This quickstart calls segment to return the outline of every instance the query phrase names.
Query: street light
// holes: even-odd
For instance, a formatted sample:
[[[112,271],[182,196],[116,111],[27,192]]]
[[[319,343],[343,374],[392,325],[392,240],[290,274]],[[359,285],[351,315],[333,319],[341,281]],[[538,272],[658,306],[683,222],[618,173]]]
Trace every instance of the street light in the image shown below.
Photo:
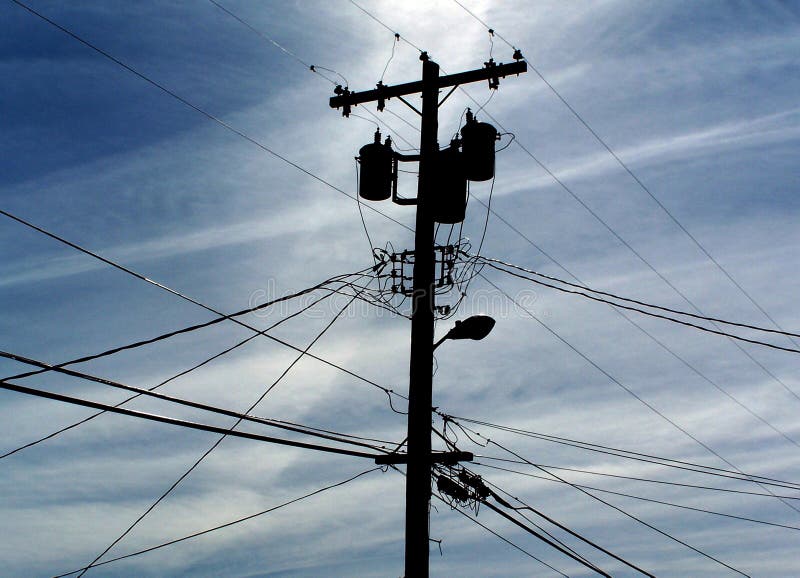
[[[433,346],[434,350],[442,343],[446,340],[451,339],[455,340],[464,339],[481,340],[490,333],[496,322],[493,318],[487,315],[474,315],[462,321],[456,321],[455,326],[437,342]]]

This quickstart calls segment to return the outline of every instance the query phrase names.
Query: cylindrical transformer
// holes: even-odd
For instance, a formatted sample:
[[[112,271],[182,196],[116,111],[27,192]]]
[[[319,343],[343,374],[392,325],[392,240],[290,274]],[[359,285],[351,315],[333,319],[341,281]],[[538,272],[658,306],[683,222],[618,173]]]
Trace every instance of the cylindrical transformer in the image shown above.
[[[456,143],[447,148],[439,151],[438,156],[435,176],[432,180],[435,184],[435,188],[430,193],[433,218],[435,222],[446,224],[455,224],[464,220],[466,211],[467,195],[466,180],[461,154]]]
[[[490,124],[476,121],[471,112],[467,112],[467,122],[461,130],[463,157],[466,179],[473,181],[485,181],[490,180],[494,177],[495,157],[495,144],[497,137],[497,130]]]
[[[382,201],[390,198],[392,186],[393,154],[389,140],[384,144],[380,143],[381,133],[376,130],[374,142],[361,147],[359,151],[360,173],[359,196],[369,201]]]

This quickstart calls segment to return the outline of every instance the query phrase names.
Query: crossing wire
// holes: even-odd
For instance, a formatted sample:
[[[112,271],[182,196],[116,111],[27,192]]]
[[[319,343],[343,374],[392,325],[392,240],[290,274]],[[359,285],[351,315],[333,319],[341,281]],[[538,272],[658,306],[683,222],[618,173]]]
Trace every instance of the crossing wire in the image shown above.
[[[79,578],[126,536],[182,482],[187,477],[216,449],[227,436],[224,432],[186,471],[164,492],[117,538],[97,556],[78,576]],[[354,295],[349,302],[337,312],[333,318],[309,343],[306,347],[265,391],[243,413],[248,414],[256,408],[261,402],[281,381],[304,356],[307,352],[333,325],[347,309],[356,298]],[[228,431],[234,431],[243,420],[239,417]]]
[[[610,301],[601,297],[584,292],[563,288],[504,268],[489,260],[483,260],[486,264],[495,269],[521,279],[525,279],[539,285],[544,286],[562,292],[581,296],[592,300],[639,313],[696,329],[702,331],[766,347],[793,353],[800,353],[800,349],[785,347],[757,340],[747,338],[719,330],[711,329],[703,326],[673,318],[668,316],[647,311],[639,308]],[[479,255],[474,258],[480,259]]]
[[[178,292],[153,281],[130,269],[114,263],[115,267],[138,278],[160,287],[213,313],[219,317],[210,321],[163,334],[153,338],[118,347],[96,354],[86,356],[57,364],[58,368],[95,359],[162,340],[178,334],[187,332],[221,322],[227,319],[256,333],[262,333],[259,329],[235,318],[237,317],[264,308],[276,302],[292,298],[295,294],[278,299],[228,315]],[[305,353],[310,357],[378,388],[384,391],[388,396],[395,395],[407,400],[406,397],[369,379],[359,375],[339,365],[324,359],[311,353]],[[110,261],[97,254],[80,247],[61,237],[46,231],[21,219],[14,217],[18,221],[44,233],[51,237],[105,262]],[[286,341],[264,332],[263,336],[296,351],[303,351]],[[9,379],[17,379],[50,371],[42,369],[32,372],[7,377]],[[302,294],[307,293],[318,287],[314,286],[297,293]],[[361,271],[367,271],[369,267]],[[325,281],[321,285],[329,282]]]
[[[629,513],[617,506],[568,481],[549,471],[541,470],[546,473],[581,492],[593,499],[619,512],[637,522],[649,528],[671,540],[676,542],[713,561],[745,577],[750,578],[749,575],[715,557],[653,525]],[[473,430],[469,430],[476,435],[484,439],[489,443],[503,450],[528,464],[533,466],[533,463],[514,451],[498,442],[486,438]]]
[[[519,546],[482,523],[457,507],[451,505],[436,492],[432,492],[432,496],[435,497],[444,504],[450,506],[452,510],[456,511],[473,523],[481,527],[517,550],[562,576],[566,578],[570,578],[568,575]]]
[[[585,489],[658,504],[727,518],[796,531],[800,531],[800,527],[768,521],[695,507],[636,495],[624,492],[615,491],[577,483],[570,483],[567,485],[574,485]],[[555,479],[486,464],[474,464],[489,468],[552,482],[563,483],[560,479]],[[536,468],[552,475],[548,470],[552,467],[540,465]],[[555,469],[565,469],[563,468],[552,468]]]
[[[524,58],[528,65],[550,90],[585,128],[606,150],[643,191],[647,194],[668,217],[693,243],[768,320],[796,346],[800,347],[800,344],[792,337],[800,337],[796,334],[788,335],[781,326],[732,275],[728,270],[719,263],[703,245],[677,218],[618,155],[610,146],[589,124],[563,96],[544,76],[541,72],[529,59]],[[494,30],[485,22],[458,0],[452,0],[485,27],[491,31],[511,48],[516,50],[516,47]]]
[[[700,314],[703,314],[695,305],[623,239],[579,197],[520,142],[515,139],[519,147],[546,172],[566,191],[600,222],[666,283]],[[616,313],[620,315],[627,321],[693,372],[706,381],[759,420],[765,421],[750,408],[733,396],[667,345],[616,307],[612,306]],[[506,219],[497,213],[491,206],[474,196],[469,195],[477,200],[490,212],[496,216],[505,224],[574,279],[580,283],[578,278]],[[800,400],[800,396],[795,392],[782,380],[732,338],[729,337],[730,341],[747,357],[758,367],[791,395]],[[387,25],[351,0],[351,2],[373,19],[388,29]],[[793,444],[796,443],[769,423],[765,422],[770,427]],[[505,129],[492,115],[487,112],[488,116],[505,132]],[[479,104],[467,91],[461,88],[462,92],[476,104]]]
[[[40,397],[71,404],[120,414],[192,429],[227,435],[282,445],[371,459],[379,458],[379,454],[372,454],[339,448],[330,447],[250,433],[236,431],[232,433],[230,429],[138,411],[82,399],[19,385],[3,379],[0,382],[0,388],[31,396]]]
[[[374,450],[378,450],[374,445],[356,441],[352,441],[324,433],[309,431],[305,429],[278,422],[265,418],[244,414],[230,410],[181,398],[166,395],[150,390],[124,384],[119,382],[72,370],[52,366],[38,360],[0,350],[0,357],[43,368],[47,368],[56,372],[109,386],[115,388],[133,392],[139,396],[143,395],[171,403],[202,410],[212,413],[236,418],[243,421],[251,422],[305,434],[312,436],[369,448]],[[122,404],[118,404],[113,407],[118,407]]]
[[[478,253],[474,257],[491,263],[516,269],[536,276],[563,284],[574,288],[645,307],[702,320],[715,322],[742,328],[800,338],[800,334],[796,333],[762,327],[713,317],[709,317],[654,304],[604,291],[594,289],[585,285],[571,282],[508,262],[482,255]]]
[[[355,197],[295,162],[273,150],[269,147],[181,96],[164,85],[156,81],[75,33],[27,5],[19,0],[11,0],[12,2],[66,34],[82,44],[115,63],[149,84],[229,131],[246,140],[257,147],[339,193],[354,200]],[[410,227],[377,209],[371,205],[366,206],[371,210],[380,214],[401,227],[413,232]]]
[[[519,507],[514,507],[499,496],[493,490],[491,494],[499,503],[516,511],[526,519],[529,519],[521,513],[519,510],[526,509],[587,544],[642,574],[654,578],[656,577],[645,570],[610,551],[564,525],[547,515],[507,492],[495,484],[483,478],[485,483],[515,500],[523,506]]]
[[[622,389],[664,420],[709,452],[734,469],[741,472],[739,468],[712,448],[645,400],[605,370],[552,329],[509,295],[481,273],[478,273],[483,279],[518,307],[524,311],[533,319],[571,349],[588,363],[594,367]],[[800,514],[800,509],[785,500],[779,499],[788,507]],[[755,482],[768,492],[773,493],[769,488],[756,481]]]
[[[281,503],[265,510],[200,531],[134,552],[97,563],[94,567],[102,566],[144,554],[201,536],[248,521],[301,501],[334,488],[342,486],[363,476],[382,469],[380,466],[362,472],[344,480],[318,489],[294,499]],[[63,578],[87,570],[89,566],[58,575],[53,578]]]
[[[555,181],[559,186],[571,196],[622,244],[630,251],[668,286],[697,312],[704,316],[702,311],[683,293],[623,238],[579,196],[559,178],[518,139],[514,139],[515,144]],[[763,372],[789,392],[795,395],[785,382],[733,339],[729,338],[732,344],[755,365]],[[666,349],[674,356],[687,365],[685,361],[633,321],[620,312],[631,323]],[[350,1],[374,20],[386,28],[391,30],[391,28],[352,0]],[[549,255],[540,249],[527,237],[523,235],[506,220],[502,219],[507,225],[520,234],[533,246],[552,259]],[[502,124],[486,110],[486,114],[503,132],[508,132]],[[458,88],[476,105],[481,104],[467,92],[462,86]],[[403,37],[405,41],[421,52],[423,51]],[[493,214],[499,216],[495,211],[491,210]],[[553,262],[562,267],[557,262]],[[572,277],[578,279],[573,274]]]
[[[453,416],[437,410],[437,414],[444,419],[454,423],[465,422],[540,440],[621,458],[708,475],[749,482],[756,480],[775,486],[800,491],[800,483],[788,481],[757,475],[750,473],[738,472],[696,463],[657,456],[650,454],[621,449],[603,445],[526,430],[462,416]],[[507,461],[489,456],[475,456],[477,457]]]
[[[698,489],[742,495],[772,498],[780,497],[785,499],[796,500],[800,500],[800,496],[795,496],[785,495],[775,496],[763,493],[712,486],[708,486],[663,480],[658,480],[647,478],[617,474],[592,470],[587,470],[579,468],[537,463],[538,467],[562,471],[566,471],[596,476],[670,486],[682,488]],[[492,468],[503,469],[502,467],[494,466],[487,464],[481,464],[487,467]],[[506,461],[501,458],[495,458],[488,456],[475,456],[490,459],[496,459]],[[479,462],[470,462],[476,464]]]
[[[151,387],[148,391],[153,391],[176,379],[184,376],[233,351],[283,323],[315,306],[323,300],[333,295],[334,291],[330,289],[330,292],[294,313],[278,321],[262,331],[244,339],[216,354],[166,379]],[[50,439],[92,420],[106,412],[104,410],[98,412],[37,439],[0,455],[0,460]],[[141,394],[137,393],[114,405],[114,407],[119,407],[139,397]],[[49,371],[64,367],[64,363],[60,366],[53,366]]]

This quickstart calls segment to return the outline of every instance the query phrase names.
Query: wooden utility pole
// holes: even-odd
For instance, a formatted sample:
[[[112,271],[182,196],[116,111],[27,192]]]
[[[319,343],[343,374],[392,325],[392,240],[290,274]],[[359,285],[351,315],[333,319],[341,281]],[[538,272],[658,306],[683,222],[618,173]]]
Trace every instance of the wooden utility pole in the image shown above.
[[[381,463],[407,463],[405,541],[405,578],[429,578],[429,512],[431,493],[431,469],[434,462],[470,460],[472,455],[464,452],[431,453],[432,390],[435,296],[435,272],[433,199],[438,178],[438,113],[440,89],[488,79],[491,88],[496,88],[501,77],[526,72],[527,67],[524,61],[505,64],[485,63],[485,68],[443,77],[439,76],[439,66],[423,52],[420,58],[423,62],[422,81],[393,86],[378,85],[377,89],[355,93],[337,86],[337,96],[330,99],[331,108],[343,108],[343,115],[348,116],[352,106],[377,100],[379,110],[383,110],[386,100],[396,96],[408,104],[402,97],[409,94],[421,93],[422,100],[419,166],[419,182],[416,217],[413,280],[407,454],[377,461]]]

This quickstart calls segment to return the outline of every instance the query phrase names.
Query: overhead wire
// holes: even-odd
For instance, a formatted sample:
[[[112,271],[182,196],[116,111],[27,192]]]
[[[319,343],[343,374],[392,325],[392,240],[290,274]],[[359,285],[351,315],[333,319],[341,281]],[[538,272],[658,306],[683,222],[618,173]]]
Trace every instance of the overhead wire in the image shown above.
[[[496,492],[492,491],[491,494],[500,504],[510,508],[515,511],[522,514],[521,510],[528,510],[543,519],[608,556],[622,563],[632,569],[646,576],[655,578],[654,575],[604,547],[589,539],[528,504],[517,497],[504,490],[497,485],[484,478],[481,480],[487,485],[503,493],[522,505],[518,507],[513,506],[500,497]]]
[[[560,341],[566,345],[587,362],[627,393],[679,431],[732,468],[741,472],[739,468],[706,443],[698,438],[647,401],[600,366],[593,360],[561,336],[540,319],[531,313],[529,309],[525,307],[481,273],[478,273],[482,278],[514,304],[522,310],[526,312],[529,317],[533,319]],[[799,513],[800,509],[787,501],[781,500],[786,506]],[[765,491],[772,493],[768,487],[762,486]],[[753,483],[761,485],[757,480]]]
[[[796,526],[763,520],[691,506],[642,496],[635,495],[630,493],[611,490],[574,482],[571,482],[567,485],[574,485],[585,489],[658,504],[676,508],[689,510],[697,512],[749,522],[764,525],[797,531],[800,531],[800,526]],[[500,470],[520,475],[557,483],[567,483],[557,479],[538,475],[485,464],[474,464],[493,469]],[[549,473],[550,466],[538,466],[540,469]]]
[[[646,575],[652,576],[635,565],[600,546],[576,532],[540,513],[517,498],[514,498],[528,508],[553,524],[609,556]],[[581,559],[586,566],[602,574],[602,571],[575,550],[542,527],[531,520],[516,508],[511,508],[516,510],[524,519],[542,533],[575,556]],[[446,426],[449,421],[445,420],[445,428],[442,433],[434,427],[432,431],[442,439],[453,451],[458,451],[456,444],[448,438]],[[469,470],[466,466],[461,465],[459,469],[482,482],[489,483]],[[439,472],[444,473],[452,478],[452,469],[437,464],[436,468]],[[512,507],[492,491],[492,495],[502,506]],[[481,493],[477,492],[475,499],[486,505],[486,500]],[[504,491],[494,484],[490,484],[499,490]],[[452,480],[457,483],[461,481],[460,474],[458,480]],[[462,430],[465,434],[469,435],[466,431]]]
[[[78,576],[79,578],[126,536],[187,477],[216,449],[227,436],[227,432],[223,434],[165,491],[123,532],[91,562]],[[333,325],[347,309],[356,298],[355,295],[308,344],[305,348],[266,390],[242,414],[248,414],[255,409],[268,394],[273,391],[281,381],[304,356],[307,352]],[[233,431],[243,420],[238,417],[234,423],[228,430]]]
[[[571,577],[553,566],[539,558],[503,536],[460,509],[451,505],[436,492],[432,492],[432,496],[437,498],[444,504],[449,505],[451,509],[459,513],[475,524],[481,527],[512,547],[529,557],[557,573],[565,578],[569,578]]]
[[[538,467],[602,477],[647,483],[682,488],[697,489],[741,495],[763,497],[774,499],[779,497],[785,499],[796,500],[800,500],[800,496],[793,496],[784,494],[777,496],[765,493],[712,486],[709,486],[672,481],[651,479],[638,476],[632,476],[592,470],[587,470],[579,468],[537,463]],[[507,471],[514,473],[522,473],[489,464],[480,464],[486,467]],[[479,462],[474,461],[470,463],[477,465]],[[492,457],[487,456],[488,459],[497,459]],[[514,463],[521,463],[515,460]]]
[[[361,472],[342,481],[328,485],[301,496],[281,503],[277,505],[253,514],[222,524],[153,546],[97,563],[93,567],[99,567],[154,551],[160,549],[226,528],[248,521],[301,501],[334,488],[342,486],[368,474],[383,469],[380,467],[376,467]],[[63,578],[87,570],[89,566],[58,575],[53,578]]]
[[[800,337],[800,334],[756,326],[740,322],[736,322],[714,317],[710,317],[696,314],[643,301],[596,289],[577,283],[573,283],[557,277],[549,275],[511,263],[477,254],[473,257],[498,265],[511,268],[578,289],[622,301],[653,309],[706,321],[711,321],[737,327],[793,337]]]
[[[537,468],[556,479],[561,481],[593,499],[617,511],[640,524],[649,528],[667,538],[697,553],[706,558],[739,574],[750,578],[749,575],[706,552],[645,521],[617,506],[605,500],[551,472],[545,470],[541,468]],[[529,466],[534,464],[521,455],[500,443],[490,439],[486,438],[474,430],[470,430],[476,435],[487,440],[487,443],[495,446],[529,464]]]
[[[800,346],[793,338],[800,336],[784,331],[781,326],[729,272],[678,219],[618,155],[611,147],[589,124],[583,117],[544,76],[541,72],[529,59],[525,58],[526,63],[550,90],[557,97],[592,136],[596,139],[635,182],[657,205],[669,218],[693,243],[770,322],[796,346]],[[458,0],[452,0],[491,32],[492,36],[496,36],[510,47],[516,50],[515,46],[495,31],[485,22]]]
[[[213,4],[240,23],[245,26],[264,40],[268,42],[286,54],[293,58],[307,69],[316,74],[334,86],[340,84],[326,75],[318,71],[321,70],[326,70],[340,77],[344,82],[345,87],[349,84],[346,78],[336,71],[317,65],[309,64],[295,53],[284,46],[273,38],[251,24],[228,8],[223,6],[215,0],[208,0]],[[364,110],[380,125],[384,125],[398,138],[404,142],[410,147],[414,148],[414,145],[403,137],[397,130],[373,113],[368,109]],[[419,132],[419,130],[404,119],[387,109],[386,110]],[[350,116],[364,118],[351,112]],[[400,41],[397,37],[395,42]],[[393,48],[392,54],[394,54],[394,43]]]
[[[666,344],[618,309],[614,308],[616,312],[674,357],[693,372],[719,390],[758,419],[764,421],[762,417],[757,416],[751,409],[729,393],[681,356]],[[517,142],[524,152],[545,170],[549,175],[613,233],[638,257],[643,261],[699,313],[703,314],[689,299],[678,290],[627,243],[620,237],[570,189],[561,181],[521,143]],[[577,277],[503,217],[481,200],[470,194],[471,197],[476,199],[505,224],[569,275],[579,281]],[[787,384],[736,342],[733,338],[729,338],[734,345],[747,357],[785,390],[796,398],[800,398]],[[384,27],[389,28],[386,24],[364,9],[357,6]],[[489,114],[488,116],[505,132],[500,122]],[[463,92],[477,105],[477,101],[462,88]],[[775,429],[769,422],[765,422],[770,428]],[[783,437],[787,437],[781,432],[776,430]],[[498,34],[501,39],[505,40]]]
[[[621,243],[691,307],[701,315],[705,315],[699,307],[661,273],[612,227],[578,195],[560,179],[524,145],[520,141],[515,139],[517,146],[543,170],[564,190],[572,197]],[[730,342],[757,367],[787,391],[793,392],[785,382],[735,340],[729,337]],[[487,111],[487,115],[502,131],[506,130],[500,122]],[[462,86],[461,91],[473,102],[478,105],[478,101],[468,93]],[[513,45],[499,35],[497,36],[514,49]],[[772,318],[767,316],[778,328],[782,329]],[[645,330],[634,323],[640,330],[647,334]],[[483,21],[477,18],[483,25],[489,28]],[[788,338],[797,345],[793,338]],[[670,351],[673,355],[677,357],[675,353]],[[537,246],[528,239],[531,244]]]
[[[54,365],[58,367],[63,367],[96,359],[166,339],[175,335],[192,331],[218,323],[228,319],[256,333],[296,351],[301,352],[300,348],[284,340],[264,332],[251,325],[234,318],[266,307],[275,303],[289,299],[309,292],[331,280],[328,280],[318,285],[287,296],[281,297],[269,302],[245,309],[229,315],[224,314],[210,307],[200,304],[203,308],[215,313],[218,317],[207,322],[190,326],[151,338],[122,346],[116,347],[97,354],[88,355]],[[407,401],[407,397],[341,366],[307,351],[305,355],[382,390],[390,399],[394,395]],[[18,379],[43,373],[50,370],[44,369],[9,376],[5,379]],[[358,272],[366,271],[371,268],[366,268]],[[137,274],[132,273],[138,277],[143,277]]]
[[[142,73],[58,23],[27,5],[19,0],[11,0],[11,1],[35,16],[43,20],[89,48],[120,66],[151,85],[231,132],[248,141],[257,147],[339,193],[352,199],[353,195],[337,187],[328,181],[284,156],[278,153],[264,144],[231,125],[163,85]],[[413,231],[409,226],[395,219],[369,204],[368,209],[383,215],[391,221],[408,230]]]
[[[604,220],[593,210],[570,188],[561,180],[524,145],[518,139],[513,141],[562,188],[567,192],[580,204],[616,238],[696,311],[703,316],[703,313],[693,302],[661,273],[623,238]],[[739,344],[735,339],[729,337],[732,344],[754,364],[786,390],[796,396],[784,381]],[[670,353],[686,365],[690,364],[640,326],[623,314],[627,320],[666,349]],[[389,29],[387,25],[351,0],[352,3],[381,25]],[[459,87],[462,92],[477,105],[481,104],[462,87]],[[497,119],[487,112],[487,116],[505,132],[506,130]],[[530,239],[522,235],[530,244],[541,251]],[[423,51],[409,42],[413,46],[421,52]],[[511,226],[506,219],[501,220]],[[516,227],[511,228],[521,234]],[[550,257],[546,252],[542,251],[546,256]],[[561,266],[557,261],[553,260],[557,265]],[[710,381],[707,377],[703,376],[706,380]],[[697,372],[695,368],[691,368]]]
[[[563,288],[504,268],[491,261],[485,261],[486,264],[495,269],[519,278],[528,280],[538,285],[543,286],[565,293],[577,295],[599,302],[664,320],[706,332],[753,344],[793,353],[800,353],[800,349],[795,349],[744,337],[719,330],[706,327],[664,315],[652,312],[639,308],[611,301],[586,292]]]
[[[457,424],[461,421],[541,440],[570,446],[586,450],[669,467],[684,466],[696,469],[690,470],[713,475],[721,474],[739,476],[744,476],[744,478],[733,478],[748,481],[758,480],[774,482],[788,488],[800,490],[800,482],[794,482],[743,472],[738,470],[734,471],[712,466],[694,463],[688,461],[662,457],[651,454],[616,448],[604,445],[536,432],[461,416],[453,416],[436,411],[438,414]],[[711,470],[706,472],[701,470]]]
[[[526,519],[529,524],[533,525],[537,529],[534,529],[503,511],[482,497],[474,498],[483,505],[489,508],[517,526],[546,544],[587,568],[607,578],[612,578],[609,574],[582,556],[573,549],[556,538],[539,526]],[[453,481],[456,482],[443,467],[438,467],[441,476],[446,476]],[[454,509],[453,501],[443,500]]]
[[[364,458],[373,459],[377,458],[381,454],[371,454],[363,452],[314,444],[262,435],[248,432],[237,431],[230,433],[230,429],[148,413],[91,401],[24,386],[0,378],[0,388],[10,391],[43,398],[129,416],[207,432],[226,434],[237,437],[276,444]]]
[[[253,340],[266,332],[314,307],[323,300],[328,298],[337,292],[325,286],[323,288],[329,292],[288,316],[279,320],[260,332],[250,336],[198,363],[169,377],[148,389],[153,391],[208,364]],[[53,432],[0,455],[0,459],[4,458],[43,442],[94,419],[106,412],[100,411],[59,429]],[[138,393],[116,404],[116,408],[142,395]],[[59,366],[53,366],[54,370]],[[12,376],[6,379],[13,379]]]
[[[34,359],[0,350],[0,357],[43,368],[47,368],[55,372],[127,391],[134,392],[139,396],[146,396],[170,403],[198,409],[212,413],[236,418],[245,421],[282,429],[339,442],[366,447],[373,450],[378,449],[374,445],[361,442],[348,440],[332,435],[320,432],[309,431],[303,428],[290,425],[266,418],[244,414],[223,408],[178,397],[165,395],[154,391],[124,384],[120,382],[99,377],[93,375],[64,368],[58,368]],[[387,442],[391,445],[396,442]],[[119,407],[120,403],[113,407]]]

